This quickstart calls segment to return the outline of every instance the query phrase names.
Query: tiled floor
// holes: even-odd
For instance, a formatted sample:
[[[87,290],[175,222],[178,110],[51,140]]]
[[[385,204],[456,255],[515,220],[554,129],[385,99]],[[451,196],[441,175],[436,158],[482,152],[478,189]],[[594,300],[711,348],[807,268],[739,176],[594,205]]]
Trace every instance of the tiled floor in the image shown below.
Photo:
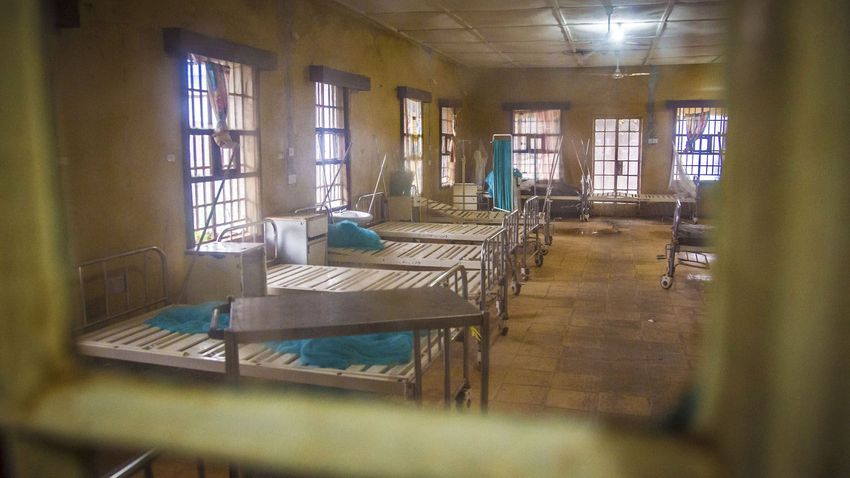
[[[700,333],[710,271],[680,267],[671,290],[661,289],[659,280],[666,264],[655,257],[663,253],[670,234],[670,224],[647,219],[597,218],[586,224],[572,220],[556,223],[555,240],[541,268],[533,268],[531,280],[523,286],[521,295],[509,300],[509,335],[497,338],[492,348],[491,411],[531,415],[554,414],[570,416],[660,420],[674,407],[690,380],[699,355]],[[436,367],[425,378],[426,403],[439,403],[443,373]]]
[[[541,268],[532,268],[532,279],[522,287],[521,295],[509,297],[509,334],[497,337],[492,348],[491,412],[535,416],[595,417],[633,421],[660,421],[675,406],[690,380],[699,355],[700,332],[710,271],[680,268],[672,289],[663,291],[658,282],[666,264],[656,259],[669,239],[671,224],[649,219],[597,218],[586,224],[571,220],[556,223],[556,238]],[[195,476],[196,463],[193,459],[163,458],[155,462],[156,477]],[[425,407],[442,407],[442,366],[434,366],[424,375]],[[207,477],[224,477],[228,472],[224,465],[207,462]],[[478,373],[473,373],[474,402],[478,402]],[[458,360],[452,374],[459,377]]]

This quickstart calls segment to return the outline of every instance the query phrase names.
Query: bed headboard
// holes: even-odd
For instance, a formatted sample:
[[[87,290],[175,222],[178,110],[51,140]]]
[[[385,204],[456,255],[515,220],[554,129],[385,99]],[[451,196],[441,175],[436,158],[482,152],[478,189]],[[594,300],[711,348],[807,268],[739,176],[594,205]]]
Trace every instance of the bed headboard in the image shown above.
[[[132,314],[168,305],[167,259],[164,251],[154,246],[150,246],[81,263],[77,267],[77,275],[83,314],[82,329],[88,329],[101,326]]]
[[[265,219],[262,221],[252,222],[244,224],[232,226],[223,230],[216,239],[216,242],[249,242],[264,243],[266,252],[266,264],[270,265],[278,262],[278,239],[279,239],[277,227],[273,220],[269,219]]]

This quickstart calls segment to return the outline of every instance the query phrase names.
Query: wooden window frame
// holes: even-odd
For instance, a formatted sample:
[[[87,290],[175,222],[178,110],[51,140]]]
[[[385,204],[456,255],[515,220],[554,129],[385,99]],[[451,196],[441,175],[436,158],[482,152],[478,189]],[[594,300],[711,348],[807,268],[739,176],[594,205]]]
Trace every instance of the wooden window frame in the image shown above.
[[[457,107],[443,102],[439,102],[440,146],[440,182],[441,188],[446,188],[451,187],[455,184],[457,179],[456,154],[456,123]],[[451,116],[451,133],[444,131],[444,124],[448,119],[444,116],[448,109]],[[465,182],[465,177],[460,180]]]
[[[416,194],[420,196],[424,194],[425,181],[424,168],[425,160],[424,156],[427,149],[425,142],[424,130],[426,126],[424,119],[425,104],[430,103],[432,99],[431,93],[426,91],[406,86],[399,86],[396,93],[400,103],[400,128],[401,154],[403,165],[406,170],[410,171],[412,165],[414,176],[414,185],[417,189]],[[420,102],[420,122],[421,128],[418,136],[421,143],[421,156],[417,159],[412,158],[408,160],[408,155],[406,154],[408,138],[415,135],[411,135],[407,133],[407,100]],[[416,174],[418,169],[422,174]]]
[[[544,158],[548,155],[552,155],[557,151],[546,146],[551,141],[557,141],[558,137],[563,135],[564,103],[509,103],[505,105],[515,107],[509,110],[512,140],[512,167],[519,169],[522,173],[522,179],[533,179],[537,181],[548,180],[548,170],[544,167],[527,175],[519,168],[517,163],[519,154],[543,154]],[[538,113],[545,115],[545,111],[558,111],[558,133],[518,133],[516,115],[523,112]],[[521,147],[523,137],[530,140],[539,141],[542,147]],[[560,168],[557,168],[552,181],[561,179]],[[532,141],[526,141],[527,145]]]
[[[253,66],[234,61],[203,57],[218,63],[250,68],[251,96],[231,94],[231,107],[244,96],[251,99],[254,129],[230,129],[229,133],[232,139],[241,145],[243,137],[254,137],[253,167],[250,171],[246,169],[242,159],[245,153],[241,148],[234,150],[234,160],[227,160],[229,168],[225,168],[221,150],[213,140],[213,129],[209,127],[198,128],[193,126],[193,118],[197,119],[197,115],[209,114],[208,105],[201,106],[201,111],[196,111],[194,105],[190,106],[190,92],[201,90],[189,79],[193,53],[188,51],[184,58],[185,63],[181,63],[180,86],[182,155],[187,248],[192,249],[200,243],[213,242],[220,231],[230,226],[257,221],[262,217],[261,191],[262,175],[260,146],[261,142],[259,112],[260,97],[258,72]],[[219,207],[229,207],[231,214],[235,211],[239,218],[228,222],[214,214],[205,238],[196,236],[202,231],[207,217],[206,204],[211,204],[221,181],[227,181],[218,202]],[[198,145],[202,144],[193,140],[199,137],[205,138],[211,161],[211,174],[199,176],[193,173],[193,163],[198,157]],[[198,205],[202,194],[205,201],[205,205]],[[235,81],[231,76],[229,85],[233,88]],[[244,122],[244,118],[228,118],[232,121],[240,120]],[[237,115],[236,110],[230,109],[230,115]],[[199,189],[206,189],[205,185],[210,187],[201,193]],[[207,101],[203,98],[199,103]]]
[[[675,181],[679,179],[679,173],[672,161],[673,153],[679,153],[683,168],[692,179],[698,182],[703,181],[717,181],[722,177],[723,161],[725,154],[728,123],[728,111],[724,102],[716,100],[683,100],[679,101],[669,101],[665,104],[672,113],[672,123],[671,127],[673,139],[671,153],[672,177]],[[686,113],[693,113],[697,110],[717,114],[709,116],[717,119],[709,119],[709,126],[719,130],[712,133],[704,133],[699,137],[698,142],[710,145],[710,150],[700,150],[688,152],[683,149],[682,144],[687,141],[686,133],[678,133],[684,121],[679,115],[682,110],[691,110]],[[709,165],[702,160],[714,158]],[[717,149],[711,147],[717,142]],[[713,171],[717,174],[705,174]],[[691,160],[696,157],[696,164]]]
[[[277,68],[277,55],[272,52],[204,35],[179,28],[166,28],[162,30],[164,51],[175,59],[177,66],[181,120],[181,154],[183,169],[184,197],[184,209],[187,247],[191,249],[196,246],[195,233],[195,216],[191,174],[190,151],[189,73],[187,66],[189,55],[193,54],[225,62],[237,63],[249,66],[252,70],[252,84],[256,133],[255,145],[256,157],[255,171],[245,176],[254,180],[256,217],[262,217],[261,176],[262,172],[259,106],[260,91],[259,74],[260,70],[272,70]],[[216,180],[221,180],[226,174],[221,168],[213,172],[216,178],[212,180],[214,186]],[[231,135],[238,139],[240,131],[233,131]],[[242,175],[229,173],[228,178]],[[220,164],[220,160],[214,159],[213,164]],[[210,144],[211,151],[217,149]]]
[[[643,151],[642,145],[643,123],[641,118],[595,118],[593,129],[594,136],[593,143],[593,190],[598,193],[629,194],[640,194]],[[605,159],[597,159],[598,148],[613,147],[615,164],[613,174],[597,174],[596,168],[599,162],[609,161]],[[636,146],[627,144],[623,147],[620,142],[621,134],[632,135],[631,124],[628,131],[620,131],[621,121],[638,121],[638,141]],[[599,121],[605,122],[613,119],[615,123],[614,136],[614,144],[610,147],[606,142],[601,146],[597,144],[598,135],[612,132],[605,127],[601,132],[596,128]],[[617,184],[620,177],[633,177],[637,178],[635,188],[626,187],[625,191],[621,191]],[[637,148],[638,159],[634,161],[630,159],[621,160],[622,148]],[[605,177],[614,177],[613,188],[606,188],[597,183],[597,179]],[[624,163],[637,162],[637,171],[633,174],[623,173]]]
[[[315,81],[316,93],[313,98],[318,103],[318,88],[322,85],[338,89],[342,105],[325,105],[315,104],[315,111],[316,117],[314,138],[316,142],[317,155],[320,150],[318,143],[320,135],[333,135],[342,136],[343,142],[340,149],[344,153],[351,142],[350,117],[350,92],[348,88],[331,83],[327,83]],[[341,197],[338,204],[329,208],[334,211],[351,208],[351,151],[342,158],[330,159],[315,158],[316,178],[317,205],[321,202],[325,194],[321,194],[319,181],[320,177],[318,170],[321,165],[329,166],[342,165],[343,169],[338,180],[342,180],[341,189]],[[320,127],[318,117],[321,107],[331,107],[342,110],[343,128]]]

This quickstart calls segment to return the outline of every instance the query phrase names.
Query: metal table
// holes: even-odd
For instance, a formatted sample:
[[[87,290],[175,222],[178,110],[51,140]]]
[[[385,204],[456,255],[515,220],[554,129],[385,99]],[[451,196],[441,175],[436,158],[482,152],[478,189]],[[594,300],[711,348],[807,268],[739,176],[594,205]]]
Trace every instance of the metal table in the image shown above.
[[[464,381],[461,392],[469,388],[468,357],[469,326],[480,326],[483,338],[480,343],[481,361],[481,409],[486,412],[488,400],[489,358],[489,316],[452,291],[441,287],[349,292],[311,292],[282,290],[279,295],[273,296],[236,299],[231,306],[229,328],[224,330],[226,375],[235,382],[239,375],[238,344],[390,332],[413,331],[415,382],[415,395],[417,402],[421,402],[421,378],[422,373],[420,333],[426,330],[443,330],[444,350],[445,385],[444,395],[447,405],[451,402],[450,365],[449,345],[452,338],[448,328],[465,327],[463,361]],[[221,331],[211,331],[211,335],[220,335]]]

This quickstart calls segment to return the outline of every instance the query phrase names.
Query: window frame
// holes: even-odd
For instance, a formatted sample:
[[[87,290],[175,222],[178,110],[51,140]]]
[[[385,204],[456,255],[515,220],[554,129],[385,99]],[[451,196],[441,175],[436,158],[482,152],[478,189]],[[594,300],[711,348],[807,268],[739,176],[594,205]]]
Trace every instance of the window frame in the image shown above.
[[[557,142],[557,138],[563,135],[563,112],[565,108],[554,105],[543,104],[539,105],[519,105],[509,108],[512,141],[511,154],[511,163],[513,168],[519,169],[522,174],[522,179],[531,179],[537,182],[543,181],[548,183],[548,170],[544,165],[543,169],[538,168],[537,174],[533,171],[527,176],[518,165],[518,154],[527,154],[541,155],[545,158],[553,158],[558,151],[554,149],[548,149],[547,145],[550,141]],[[517,127],[516,114],[523,112],[539,113],[544,115],[545,124],[545,111],[558,111],[558,125],[556,133],[517,133]],[[519,137],[533,138],[542,141],[542,149],[533,148],[518,149]],[[562,180],[560,168],[555,169],[552,181]]]
[[[318,140],[320,134],[331,134],[342,135],[343,140],[342,149],[343,154],[351,143],[350,112],[350,88],[333,83],[321,81],[314,81],[314,126],[314,144],[315,150],[319,151]],[[319,107],[328,107],[328,105],[318,105],[318,85],[324,85],[337,89],[341,94],[342,106],[332,106],[342,110],[343,128],[318,127],[318,121]],[[344,170],[340,175],[344,173],[341,191],[341,204],[330,208],[334,211],[351,208],[351,151],[342,158],[323,160],[315,158],[313,163],[316,167],[316,176],[314,184],[317,195],[317,203],[320,207],[318,195],[319,181],[318,166],[323,165],[343,165]]]
[[[440,102],[439,106],[440,136],[440,169],[439,171],[441,188],[451,188],[457,181],[456,141],[457,123],[456,119],[458,107],[447,103]],[[447,120],[444,114],[444,110],[451,110],[451,120],[452,132],[448,133],[443,131],[444,122]],[[463,177],[461,181],[466,181]],[[448,181],[444,181],[447,177]]]
[[[186,243],[188,249],[194,249],[200,244],[214,241],[216,234],[216,222],[214,218],[207,233],[212,232],[212,239],[196,241],[195,235],[198,230],[195,222],[196,208],[192,185],[200,183],[212,183],[213,197],[218,188],[217,181],[236,179],[251,179],[254,183],[251,187],[255,192],[253,197],[246,197],[246,217],[232,222],[221,224],[222,228],[255,221],[262,217],[262,192],[261,129],[259,113],[260,97],[259,66],[233,59],[222,59],[202,53],[183,51],[179,57],[178,66],[181,125],[181,156],[183,176],[184,208]],[[254,172],[227,172],[222,166],[221,150],[212,139],[213,128],[200,128],[192,127],[191,122],[192,117],[190,81],[190,67],[193,55],[200,56],[224,64],[237,64],[251,69],[251,79],[254,129],[229,129],[230,136],[238,143],[243,136],[254,136]],[[200,134],[206,135],[211,158],[212,176],[192,177],[192,137]],[[242,168],[242,150],[234,167]],[[254,217],[248,210],[252,202]],[[206,221],[206,215],[201,211],[202,220]],[[249,196],[247,184],[244,195]],[[231,113],[232,100],[228,106]],[[231,77],[229,85],[235,81]]]
[[[624,194],[632,194],[639,195],[641,191],[641,179],[643,150],[642,146],[643,120],[639,117],[600,117],[593,120],[593,188],[594,192],[605,194],[610,193],[615,195]],[[615,141],[613,146],[615,167],[613,174],[596,174],[597,162],[609,161],[605,158],[597,160],[597,148],[611,147],[605,142],[601,145],[597,145],[597,135],[612,132],[605,127],[602,131],[597,130],[597,125],[599,121],[607,122],[614,121],[615,128],[613,132]],[[620,141],[621,134],[632,134],[631,123],[634,119],[638,122],[638,140],[636,146],[628,144],[621,146]],[[627,178],[636,177],[635,189],[626,186],[625,191],[621,191],[618,185],[618,180],[621,176]],[[621,148],[637,148],[637,160],[628,159],[620,160]],[[601,178],[608,177],[613,177],[613,189],[609,190],[597,184],[597,177]],[[638,170],[633,174],[622,174],[624,163],[635,162]],[[628,121],[630,126],[627,131],[620,131],[621,121]]]
[[[722,178],[723,162],[725,155],[728,126],[728,110],[722,101],[714,100],[685,100],[683,101],[668,101],[667,106],[671,111],[671,131],[672,135],[671,160],[671,176],[673,180],[679,180],[679,173],[673,161],[674,155],[678,153],[682,161],[683,168],[694,181],[717,181]],[[700,151],[687,153],[687,156],[697,157],[696,166],[684,158],[686,152],[679,148],[679,143],[687,141],[687,133],[679,134],[678,130],[680,123],[679,110],[694,110],[698,109],[710,112],[716,109],[720,114],[721,118],[714,120],[709,119],[709,123],[713,121],[720,124],[720,132],[700,134],[698,142],[706,141],[712,145],[714,137],[720,144],[718,151]],[[702,158],[716,155],[716,163],[709,165],[703,165]],[[717,174],[706,174],[706,176],[717,176],[715,177],[703,177],[703,168],[716,168]],[[693,168],[696,168],[696,174],[693,173]]]
[[[412,97],[400,98],[401,108],[401,146],[403,166],[406,171],[410,171],[414,173],[413,184],[416,188],[416,192],[419,196],[423,195],[424,183],[424,153],[425,149],[424,134],[424,106],[425,102],[420,99]],[[407,109],[408,101],[418,103],[420,115],[419,126],[419,135],[408,133],[408,113]],[[418,138],[420,145],[420,157],[408,156],[407,151],[407,139],[415,140]],[[411,171],[408,166],[412,163],[415,168]],[[422,174],[417,174],[416,166],[421,170]]]

